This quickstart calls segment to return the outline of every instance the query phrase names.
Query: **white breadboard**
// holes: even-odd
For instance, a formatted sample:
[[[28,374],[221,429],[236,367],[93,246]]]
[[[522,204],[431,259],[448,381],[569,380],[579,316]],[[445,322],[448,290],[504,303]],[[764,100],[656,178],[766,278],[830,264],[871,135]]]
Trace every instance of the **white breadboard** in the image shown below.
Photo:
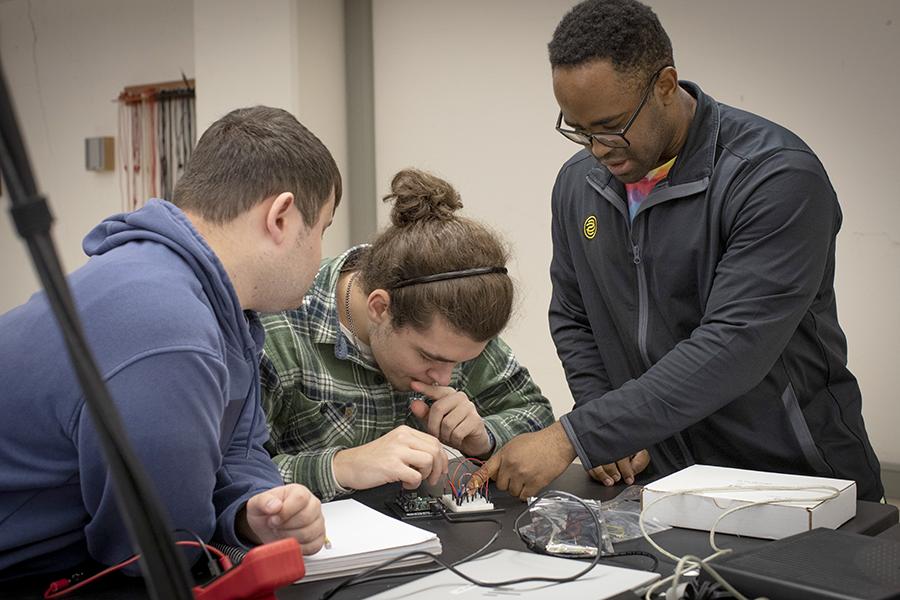
[[[451,494],[443,494],[440,499],[443,504],[452,512],[458,513],[471,512],[477,512],[490,511],[494,509],[493,503],[487,501],[481,494],[477,494],[470,497],[464,495],[461,504],[457,504],[454,498]]]

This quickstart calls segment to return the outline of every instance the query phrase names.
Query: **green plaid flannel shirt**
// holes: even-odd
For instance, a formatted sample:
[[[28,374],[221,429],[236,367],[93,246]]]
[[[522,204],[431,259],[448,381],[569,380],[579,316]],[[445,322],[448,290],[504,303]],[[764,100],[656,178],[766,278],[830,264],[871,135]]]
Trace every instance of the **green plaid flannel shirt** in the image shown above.
[[[365,359],[340,330],[335,292],[342,266],[361,248],[356,246],[337,258],[324,261],[312,286],[298,309],[263,317],[267,335],[261,369],[263,407],[267,415],[270,437],[266,446],[286,483],[303,483],[325,501],[349,491],[338,487],[332,471],[332,459],[339,450],[367,444],[403,424],[423,429],[408,408],[416,393],[395,391],[375,365]],[[456,365],[449,384],[469,396],[496,441],[495,450],[518,434],[542,429],[554,422],[551,406],[525,368],[518,364],[509,347],[501,339],[493,339],[478,358]]]

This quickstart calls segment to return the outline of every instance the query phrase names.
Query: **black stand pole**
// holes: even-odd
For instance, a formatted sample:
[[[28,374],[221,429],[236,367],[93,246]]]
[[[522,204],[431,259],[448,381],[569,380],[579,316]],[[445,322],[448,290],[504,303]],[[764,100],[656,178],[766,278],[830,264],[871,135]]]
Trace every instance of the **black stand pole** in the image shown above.
[[[141,566],[151,597],[162,600],[189,600],[193,598],[191,581],[184,562],[175,545],[170,523],[127,440],[124,428],[87,344],[50,233],[52,218],[45,198],[38,195],[4,76],[0,70],[0,164],[12,203],[11,213],[19,235],[25,240],[55,316],[62,331],[71,361],[83,391],[109,467],[119,506],[134,548],[142,553]]]

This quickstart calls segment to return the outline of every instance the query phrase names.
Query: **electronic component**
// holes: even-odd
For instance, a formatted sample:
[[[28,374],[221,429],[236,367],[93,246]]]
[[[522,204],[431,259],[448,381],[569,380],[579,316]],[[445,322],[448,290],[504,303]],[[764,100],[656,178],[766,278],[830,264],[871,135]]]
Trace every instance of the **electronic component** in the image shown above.
[[[765,596],[776,600],[788,598],[794,600],[820,598],[848,600],[886,600],[900,598],[900,541],[823,528],[817,528],[758,547],[730,554],[712,563],[718,574],[748,597]],[[713,577],[704,571],[699,579],[709,581]]]
[[[293,538],[286,538],[255,547],[247,552],[240,564],[232,566],[230,559],[218,549],[207,545],[198,536],[199,542],[179,541],[176,545],[201,547],[211,559],[210,552],[219,556],[219,566],[211,567],[211,572],[219,572],[211,582],[193,587],[193,597],[197,600],[276,600],[274,590],[288,585],[303,577],[306,571],[299,542]],[[85,579],[82,573],[52,582],[42,597],[49,600],[63,597],[89,584],[140,559],[138,554]],[[220,565],[224,573],[218,571]]]
[[[431,497],[421,496],[415,491],[403,491],[398,495],[397,500],[398,504],[407,512],[415,512],[430,511],[431,507],[433,503]]]
[[[452,512],[457,513],[482,512],[494,510],[494,504],[490,502],[479,492],[472,495],[464,494],[455,497],[450,494],[444,494],[440,499],[444,506]]]
[[[276,600],[274,590],[291,584],[305,575],[305,566],[299,543],[294,538],[286,538],[255,547],[248,551],[241,563],[206,585],[194,587],[194,599],[199,600],[236,600],[250,598],[261,600]]]
[[[404,520],[435,517],[447,513],[475,513],[479,514],[504,512],[503,509],[496,509],[490,499],[488,482],[484,482],[474,489],[467,489],[467,484],[483,463],[479,459],[459,456],[450,460],[447,477],[442,487],[429,485],[425,481],[418,490],[401,489],[397,496],[386,503],[387,508],[397,517]]]
[[[503,509],[495,509],[494,504],[490,501],[488,481],[484,481],[473,487],[468,485],[483,462],[476,458],[460,456],[449,461],[449,468],[447,478],[439,497],[442,507],[447,513],[486,514],[503,512]]]
[[[438,500],[430,496],[421,494],[414,490],[406,490],[404,489],[394,498],[386,503],[387,507],[399,518],[405,520],[423,518],[430,518],[440,515],[442,511]]]

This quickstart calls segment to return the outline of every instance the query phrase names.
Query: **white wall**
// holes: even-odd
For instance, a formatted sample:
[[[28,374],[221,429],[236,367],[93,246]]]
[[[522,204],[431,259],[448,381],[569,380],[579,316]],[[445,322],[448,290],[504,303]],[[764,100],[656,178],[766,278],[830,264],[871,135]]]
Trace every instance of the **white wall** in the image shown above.
[[[243,0],[194,0],[194,49],[196,65],[198,131],[204,131],[211,123],[235,108],[261,104],[286,109],[319,137],[332,153],[342,173],[346,173],[347,161],[343,39],[343,8],[341,2],[317,2],[313,0],[266,0],[262,3]],[[345,249],[349,233],[346,205],[340,205],[323,244],[323,256],[335,255]]]
[[[895,399],[900,387],[900,370],[894,365],[896,340],[900,339],[900,211],[894,174],[900,170],[900,114],[895,107],[900,90],[897,66],[900,62],[900,3],[888,0],[858,3],[814,0],[775,1],[701,0],[682,2],[651,1],[673,41],[680,77],[696,81],[719,100],[759,113],[796,131],[819,153],[840,196],[845,217],[838,243],[837,292],[841,319],[849,339],[850,365],[861,381],[867,427],[882,461],[900,463],[900,442],[895,433],[900,418]],[[576,148],[552,130],[558,109],[551,92],[546,46],[560,17],[575,3],[568,0],[460,0],[452,3],[409,0],[375,0],[374,19],[377,179],[382,192],[395,171],[409,164],[424,167],[448,178],[461,192],[468,214],[492,224],[512,241],[517,257],[513,269],[523,294],[518,318],[505,336],[561,414],[569,410],[571,399],[548,332],[549,194],[558,167]],[[386,223],[387,207],[379,207],[380,223]]]
[[[260,104],[282,108],[290,112],[296,108],[298,91],[294,78],[297,70],[296,3],[292,0],[268,0],[258,3],[241,0],[194,0],[194,49],[198,83],[197,92],[197,109],[198,131],[202,132],[216,120],[233,109]]]
[[[80,242],[89,229],[105,217],[122,209],[116,172],[89,172],[84,169],[84,138],[117,135],[117,104],[113,101],[124,86],[177,79],[182,71],[189,77],[193,77],[192,5],[178,0],[84,0],[61,2],[50,0],[11,0],[0,3],[0,56],[34,167],[39,190],[48,196],[56,220],[53,231],[64,267],[71,272],[86,260]],[[0,198],[0,313],[24,301],[39,287],[24,247],[8,216],[8,198]]]
[[[289,109],[331,149],[342,173],[346,173],[346,120],[344,106],[343,3],[308,0],[268,0],[264,2],[153,0],[9,0],[0,3],[0,55],[34,166],[40,190],[49,197],[56,220],[53,231],[65,269],[70,272],[85,263],[80,241],[91,227],[121,207],[117,173],[84,170],[84,137],[117,135],[117,104],[113,101],[124,86],[177,79],[182,72],[197,79],[198,132],[232,108],[261,103]],[[39,287],[22,244],[9,219],[5,197],[0,205],[0,313],[23,302]],[[343,205],[324,241],[325,255],[335,254],[346,248],[349,226]]]
[[[343,195],[342,203],[336,211],[334,220],[323,241],[323,256],[337,256],[349,246],[350,225],[349,220],[348,143],[346,100],[346,78],[343,1],[299,0],[297,10],[297,36],[298,52],[296,85],[298,89],[298,101],[295,114],[299,120],[318,136],[332,153],[342,175]]]

